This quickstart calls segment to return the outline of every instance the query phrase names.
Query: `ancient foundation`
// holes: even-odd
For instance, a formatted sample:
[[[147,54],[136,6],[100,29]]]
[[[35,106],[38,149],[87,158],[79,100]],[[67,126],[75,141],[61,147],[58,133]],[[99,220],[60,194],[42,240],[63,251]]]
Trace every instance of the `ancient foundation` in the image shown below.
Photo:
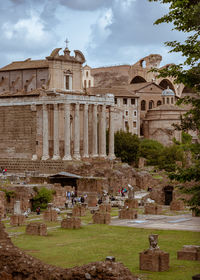
[[[6,216],[5,209],[5,193],[2,191],[0,191],[0,219],[4,218],[5,214]]]
[[[10,218],[10,225],[13,226],[20,226],[24,224],[25,222],[25,216],[23,215],[12,215]]]
[[[125,199],[124,205],[125,207],[132,208],[138,208],[138,201],[135,199],[127,199],[126,201]]]
[[[177,258],[181,260],[196,260],[200,261],[200,246],[192,245],[186,245],[184,246],[183,246],[182,250],[178,251],[177,254]]]
[[[44,210],[43,217],[44,221],[48,221],[49,222],[53,221],[57,221],[57,217],[58,215],[56,211],[57,210],[49,209],[45,211]]]
[[[67,229],[79,229],[81,226],[81,219],[76,217],[68,217],[64,219],[61,222],[61,227]]]
[[[85,265],[81,267],[76,267],[68,269],[61,268],[54,266],[46,264],[29,255],[27,255],[22,251],[13,245],[10,239],[5,231],[4,225],[0,222],[0,264],[0,280],[25,280],[29,279],[48,280],[71,280],[75,279],[80,280],[86,279],[123,280],[137,280],[138,278],[131,273],[124,265],[120,263],[110,262],[96,262]]]
[[[163,206],[152,203],[148,203],[146,204],[145,205],[145,214],[160,215],[162,211],[162,207]]]
[[[185,209],[184,202],[181,200],[173,200],[170,204],[170,210],[175,211],[180,211]]]
[[[96,211],[98,212],[95,212],[92,218],[93,219],[93,223],[98,224],[109,224],[111,220],[111,218],[110,213],[106,212],[102,212]]]
[[[86,214],[86,207],[81,205],[76,205],[72,210],[72,215],[75,216],[82,217],[80,216],[85,216]]]
[[[138,215],[137,212],[138,211],[134,209],[124,208],[120,210],[119,213],[119,219],[137,219]]]
[[[96,195],[88,195],[87,201],[88,205],[88,207],[96,207],[97,203],[97,199]]]
[[[26,226],[26,234],[32,235],[47,236],[47,226],[45,224],[41,223],[40,223],[34,222],[36,223],[31,223]]]
[[[99,207],[99,211],[102,212],[109,212],[110,214],[111,210],[111,205],[109,204],[100,204]]]

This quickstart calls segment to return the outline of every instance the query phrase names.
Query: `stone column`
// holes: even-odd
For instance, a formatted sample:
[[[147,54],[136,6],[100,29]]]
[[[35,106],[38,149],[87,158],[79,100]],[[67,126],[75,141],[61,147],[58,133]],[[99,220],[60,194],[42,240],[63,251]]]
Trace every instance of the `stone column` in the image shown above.
[[[84,123],[83,138],[83,156],[84,158],[88,158],[89,157],[88,152],[88,104],[84,104],[84,114],[83,119],[84,117]]]
[[[63,160],[72,160],[71,155],[71,135],[70,118],[70,104],[64,104],[64,155]]]
[[[100,122],[99,136],[100,144],[100,157],[104,157],[105,159],[106,155],[106,107],[104,104],[102,107]]]
[[[51,159],[55,160],[59,160],[60,159],[59,150],[59,115],[58,104],[54,104],[54,151],[53,158]]]
[[[79,112],[80,106],[79,104],[75,104],[75,108],[74,123],[74,155],[73,155],[75,159],[79,160],[80,158],[80,123]]]
[[[110,107],[109,112],[109,154],[108,156],[110,160],[111,158],[111,160],[115,158],[114,149],[114,125],[113,116],[114,108],[112,107]]]
[[[49,145],[48,134],[49,136],[48,129],[48,113],[47,104],[43,104],[43,153],[42,160],[47,160],[49,157]]]
[[[92,157],[98,157],[97,144],[97,106],[95,103],[93,106],[93,117],[92,122],[93,120],[92,135],[93,135],[92,142]]]

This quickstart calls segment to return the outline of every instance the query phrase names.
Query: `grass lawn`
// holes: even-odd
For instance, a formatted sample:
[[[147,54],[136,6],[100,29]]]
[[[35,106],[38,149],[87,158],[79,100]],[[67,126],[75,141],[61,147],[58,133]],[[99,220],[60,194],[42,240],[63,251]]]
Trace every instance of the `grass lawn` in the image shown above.
[[[89,213],[86,217],[82,217],[82,220],[85,225],[80,229],[76,230],[63,229],[59,227],[49,231],[47,237],[34,236],[24,235],[25,227],[12,228],[6,223],[7,231],[11,233],[21,231],[22,234],[13,236],[12,240],[15,245],[24,250],[29,254],[42,260],[47,263],[63,267],[70,267],[82,265],[91,262],[105,260],[105,256],[115,256],[117,261],[121,262],[142,279],[169,280],[181,280],[185,279],[191,280],[193,275],[200,273],[200,264],[196,261],[185,261],[177,260],[177,251],[181,249],[183,245],[200,245],[200,233],[198,232],[142,229],[136,228],[89,224],[91,221],[91,216]],[[139,252],[141,252],[149,247],[148,234],[155,233],[159,234],[159,245],[162,250],[170,253],[170,270],[167,272],[151,272],[139,270]],[[57,223],[48,223],[48,226],[54,227],[60,224],[58,221]]]

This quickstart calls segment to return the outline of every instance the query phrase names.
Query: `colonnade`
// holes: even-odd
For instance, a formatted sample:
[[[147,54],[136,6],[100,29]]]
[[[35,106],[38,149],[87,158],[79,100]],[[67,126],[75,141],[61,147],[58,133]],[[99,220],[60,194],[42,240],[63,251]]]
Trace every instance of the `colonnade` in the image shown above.
[[[82,104],[78,103],[64,103],[64,156],[62,160],[71,160],[73,159],[80,160],[81,158],[96,157],[106,158],[106,105],[103,104],[99,105],[98,103],[90,104],[86,103]],[[42,119],[43,136],[42,134],[43,141],[42,156],[42,160],[46,160],[50,158],[49,153],[49,128],[48,109],[47,104],[42,104]],[[58,103],[54,103],[53,106],[53,151],[53,155],[52,160],[61,160],[61,157],[59,151],[59,107]],[[109,150],[108,159],[115,159],[114,150],[114,138],[113,115],[113,107],[109,105]],[[81,130],[80,123],[80,105],[84,106],[83,107],[83,140],[82,151],[80,148],[80,139],[81,135],[80,130]],[[89,140],[89,104],[92,108],[92,132],[90,136],[93,138]],[[73,135],[71,135],[71,125],[70,120],[71,105],[74,105],[74,124]],[[73,151],[71,151],[71,136],[74,140]],[[88,149],[91,142],[92,146]]]

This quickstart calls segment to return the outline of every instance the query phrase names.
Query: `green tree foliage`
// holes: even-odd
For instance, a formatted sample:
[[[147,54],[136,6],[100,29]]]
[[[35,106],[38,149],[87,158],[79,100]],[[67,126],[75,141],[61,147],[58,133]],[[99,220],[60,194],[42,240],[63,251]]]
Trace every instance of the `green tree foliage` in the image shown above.
[[[36,195],[33,197],[32,202],[32,206],[34,212],[38,206],[39,207],[42,209],[46,209],[47,208],[47,204],[51,202],[53,197],[53,193],[52,190],[48,190],[48,189],[44,187],[42,188],[41,189],[36,191]]]
[[[121,158],[122,162],[126,162],[130,164],[135,163],[137,164],[139,157],[139,153],[140,143],[139,139],[137,135],[134,135],[129,132],[119,131],[118,130],[115,134],[114,138],[115,144],[115,154],[116,156]]]
[[[199,136],[200,126],[200,52],[200,0],[149,0],[150,2],[154,1],[164,4],[169,4],[169,13],[156,21],[155,24],[166,23],[173,23],[174,29],[187,34],[187,39],[183,42],[172,41],[164,43],[171,48],[171,52],[180,52],[185,59],[184,64],[172,65],[167,68],[156,71],[159,72],[159,76],[164,77],[170,76],[175,78],[175,82],[179,83],[183,83],[186,87],[190,88],[193,94],[180,99],[179,103],[190,104],[191,108],[181,120],[181,124],[178,128],[186,131],[189,129],[195,130]],[[194,181],[193,187],[187,187],[183,185],[179,187],[181,191],[191,195],[187,202],[196,213],[200,210],[200,180],[199,175],[200,157],[198,153],[200,144],[197,144],[195,148],[196,158],[194,165],[186,169],[180,169],[175,173],[171,174],[170,178],[178,181],[182,183]]]
[[[140,143],[140,156],[146,158],[147,160],[147,165],[158,165],[158,160],[163,151],[164,147],[161,143],[155,140],[147,139],[142,139]]]

